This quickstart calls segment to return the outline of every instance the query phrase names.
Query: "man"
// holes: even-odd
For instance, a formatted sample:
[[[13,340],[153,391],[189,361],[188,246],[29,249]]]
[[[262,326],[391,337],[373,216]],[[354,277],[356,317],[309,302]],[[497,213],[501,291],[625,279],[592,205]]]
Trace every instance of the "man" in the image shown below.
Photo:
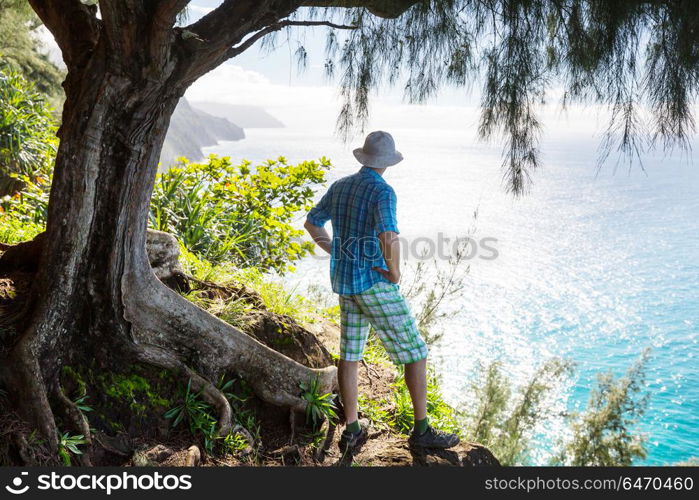
[[[426,360],[428,349],[417,328],[417,324],[404,298],[399,291],[400,267],[400,250],[396,217],[396,194],[383,178],[386,169],[400,162],[404,158],[396,149],[392,136],[382,130],[367,135],[363,148],[354,149],[354,155],[363,166],[358,172],[334,182],[320,201],[308,214],[305,227],[317,245],[332,255],[330,269],[333,291],[338,293],[341,312],[341,340],[338,376],[341,398],[347,423],[340,440],[340,449],[344,452],[355,450],[367,440],[366,424],[358,420],[358,403],[357,374],[371,324],[374,328],[392,361],[405,366],[405,380],[412,399],[415,421],[409,444],[414,447],[448,448],[457,445],[460,439],[455,435],[438,431],[429,426],[426,409]],[[323,226],[329,219],[332,223],[333,240]]]

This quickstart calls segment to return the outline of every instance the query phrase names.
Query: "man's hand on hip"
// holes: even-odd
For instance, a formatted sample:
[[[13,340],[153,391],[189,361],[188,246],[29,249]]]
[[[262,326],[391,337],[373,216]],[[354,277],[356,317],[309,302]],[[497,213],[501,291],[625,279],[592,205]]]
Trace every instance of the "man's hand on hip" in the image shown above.
[[[400,274],[399,270],[397,273],[391,273],[393,272],[378,267],[374,267],[373,270],[380,273],[381,275],[389,281],[395,284],[397,284],[400,280]]]

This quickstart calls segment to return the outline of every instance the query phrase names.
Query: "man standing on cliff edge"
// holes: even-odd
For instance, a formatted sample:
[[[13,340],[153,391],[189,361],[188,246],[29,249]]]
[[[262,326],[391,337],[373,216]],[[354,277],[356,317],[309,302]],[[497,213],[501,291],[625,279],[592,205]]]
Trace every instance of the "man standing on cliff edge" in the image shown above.
[[[341,452],[354,451],[366,441],[368,435],[365,423],[358,421],[358,404],[357,373],[371,325],[376,332],[392,361],[405,366],[405,380],[412,399],[415,420],[409,443],[413,447],[450,448],[459,443],[458,436],[433,429],[428,423],[426,408],[426,361],[428,350],[406,301],[399,290],[400,270],[400,250],[396,214],[396,195],[393,189],[383,178],[386,169],[400,162],[404,158],[396,149],[392,136],[380,130],[367,135],[363,148],[354,149],[354,155],[363,166],[358,172],[334,182],[316,206],[308,213],[305,227],[317,245],[331,255],[330,271],[333,291],[338,294],[341,312],[341,339],[338,378],[341,398],[347,423],[339,444]],[[333,240],[323,226],[329,219],[333,229]]]

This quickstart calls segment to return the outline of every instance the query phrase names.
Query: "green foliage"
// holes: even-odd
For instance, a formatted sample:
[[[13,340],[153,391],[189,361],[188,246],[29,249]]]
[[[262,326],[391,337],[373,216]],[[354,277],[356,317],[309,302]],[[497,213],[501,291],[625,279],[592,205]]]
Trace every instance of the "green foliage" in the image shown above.
[[[307,383],[301,383],[300,386],[302,391],[301,396],[307,403],[306,408],[306,421],[314,426],[317,425],[326,419],[333,420],[337,420],[337,415],[335,411],[334,395],[330,393],[321,394],[319,385],[319,381],[317,378]]]
[[[190,378],[186,387],[180,387],[180,403],[166,412],[163,417],[172,420],[172,426],[176,427],[183,423],[187,424],[187,428],[191,434],[202,438],[204,447],[207,453],[212,454],[220,450],[226,453],[238,454],[247,449],[250,444],[244,436],[237,432],[230,433],[225,436],[218,435],[218,424],[212,406],[201,399],[201,393],[197,393],[192,390]],[[222,377],[216,387],[226,396],[231,406],[236,423],[247,431],[255,442],[260,440],[259,424],[253,412],[240,406],[252,395],[248,385],[241,381],[241,393],[237,394],[231,391],[237,380],[226,380]]]
[[[649,393],[642,394],[645,384],[645,369],[651,353],[647,349],[641,357],[628,371],[626,375],[617,379],[612,373],[598,374],[597,386],[592,392],[585,411],[571,416],[571,424],[572,438],[566,443],[558,460],[559,463],[576,466],[630,466],[635,458],[644,458],[646,454],[645,443],[647,437],[636,434],[632,431],[648,405]]]
[[[293,268],[290,264],[307,254],[314,248],[310,242],[300,243],[294,240],[304,233],[290,224],[299,212],[311,209],[314,186],[325,181],[325,172],[331,165],[325,157],[316,162],[304,162],[297,165],[288,165],[285,158],[270,160],[253,168],[248,161],[234,167],[227,157],[219,158],[212,154],[206,164],[189,163],[183,158],[177,166],[158,176],[151,204],[150,224],[153,228],[173,233],[196,255],[215,264],[225,260],[242,267],[256,267],[264,271],[272,269],[282,273]]]
[[[42,225],[24,221],[13,212],[6,212],[0,205],[0,242],[8,244],[14,244],[32,239],[44,230],[44,226]]]
[[[461,435],[462,431],[457,419],[457,413],[451,406],[444,401],[437,376],[434,371],[430,369],[427,376],[427,412],[430,424],[436,428]],[[412,428],[414,420],[412,401],[404,377],[404,371],[401,366],[398,376],[392,385],[395,408],[390,420],[392,427],[404,434],[408,434]]]
[[[87,399],[90,398],[86,395],[83,395],[75,400],[74,403],[78,409],[82,412],[90,412],[94,410],[91,407],[87,405]]]
[[[235,265],[229,262],[223,262],[214,264],[198,256],[194,253],[188,250],[180,240],[180,257],[179,261],[184,271],[199,280],[214,282],[221,284],[226,284],[233,281],[233,277],[239,270]]]
[[[242,434],[238,433],[230,433],[223,438],[222,445],[224,451],[230,453],[234,455],[238,455],[246,451],[249,445],[248,441]]]
[[[547,362],[535,372],[529,382],[520,388],[517,398],[509,416],[502,423],[495,447],[499,452],[498,458],[501,462],[510,464],[525,463],[528,457],[527,453],[530,446],[530,432],[541,419],[547,418],[549,410],[544,404],[547,395],[566,378],[570,376],[572,364],[562,360],[554,359]]]
[[[0,196],[12,195],[21,190],[24,184],[34,182],[41,186],[48,183],[50,169],[57,149],[56,126],[44,98],[18,73],[12,69],[0,67]],[[38,201],[31,198],[37,194],[32,190],[26,201],[33,206]],[[8,210],[6,198],[2,203],[3,210]],[[32,207],[39,211],[43,207]],[[42,222],[35,218],[33,222]]]
[[[17,73],[6,68],[0,71],[0,241],[13,244],[31,239],[44,230],[47,219],[49,192],[52,175],[51,170],[57,146],[56,129],[49,110],[41,96]]]
[[[240,269],[229,263],[223,263],[216,265],[201,259],[191,252],[181,247],[182,252],[180,261],[185,271],[200,280],[211,281],[221,284],[245,285],[257,292],[267,310],[276,314],[289,316],[302,323],[315,321],[317,310],[314,302],[297,293],[293,290],[287,290],[283,284],[277,281],[272,281],[256,268],[244,268]],[[199,297],[195,290],[184,297],[234,326],[245,329],[248,319],[247,314],[252,310],[252,306],[241,299],[207,299]]]
[[[81,455],[82,451],[77,446],[88,443],[83,434],[72,436],[67,432],[59,435],[58,452],[59,458],[61,458],[65,466],[70,466],[72,462],[72,455]]]
[[[483,384],[474,386],[479,404],[475,413],[472,418],[470,434],[475,441],[481,443],[490,443],[495,441],[494,433],[496,432],[503,414],[506,411],[510,396],[509,383],[501,371],[501,363],[493,362],[487,367],[485,380]]]
[[[474,412],[467,414],[465,421],[468,436],[487,446],[504,465],[526,464],[530,447],[531,434],[536,424],[548,416],[548,408],[544,405],[546,397],[571,373],[572,363],[554,359],[543,364],[519,390],[514,396],[510,388],[511,382],[501,374],[501,365],[495,361],[485,371],[485,379],[472,383],[472,390],[478,403]]]
[[[148,380],[142,376],[135,373],[129,374],[110,373],[97,375],[98,385],[100,388],[108,397],[121,402],[128,402],[130,409],[137,415],[144,415],[149,408],[158,407],[166,407],[170,402],[166,399],[161,397],[157,389],[152,387]]]
[[[182,393],[182,402],[177,406],[171,409],[164,414],[165,418],[169,419],[173,419],[172,426],[177,427],[182,421],[189,425],[190,430],[193,434],[202,427],[202,422],[206,422],[211,418],[208,414],[210,407],[206,402],[200,400],[199,393],[192,392],[191,385],[191,378]]]
[[[363,416],[370,420],[374,426],[385,429],[390,429],[392,426],[392,416],[390,411],[390,406],[389,402],[382,399],[378,399],[370,397],[360,392],[358,400],[358,404],[359,410]]]
[[[380,340],[376,334],[375,330],[372,328],[367,339],[363,356],[363,358],[367,363],[374,364],[382,364],[388,366],[394,366]]]
[[[45,53],[44,47],[34,31],[41,24],[26,0],[0,0],[0,64],[10,66],[21,73],[26,79],[36,83],[37,87],[42,93],[51,97],[56,101],[62,94],[61,83],[65,74],[51,62]]]
[[[225,300],[220,298],[211,300],[207,299],[198,299],[194,301],[214,315],[231,325],[245,331],[249,324],[249,313],[253,310],[253,306],[241,298],[237,298]]]
[[[472,224],[465,236],[455,241],[452,252],[445,263],[435,258],[426,261],[427,249],[423,251],[421,258],[412,268],[409,273],[410,281],[401,282],[401,290],[405,297],[412,302],[418,304],[415,316],[421,334],[427,344],[432,345],[440,341],[444,333],[436,329],[440,321],[449,316],[449,312],[444,310],[443,305],[459,297],[464,293],[466,277],[470,271],[470,265],[465,265],[472,250],[473,238],[476,232],[477,211],[474,211]]]
[[[200,393],[196,393],[192,391],[190,378],[186,387],[182,392],[182,400],[179,405],[167,411],[164,415],[165,418],[172,419],[172,426],[176,427],[182,422],[186,423],[192,436],[201,434],[204,440],[204,446],[207,452],[212,453],[214,443],[217,436],[216,431],[216,421],[212,414],[212,410],[210,405],[200,399]]]
[[[295,289],[287,290],[282,283],[275,281],[271,281],[257,268],[245,268],[234,272],[231,276],[234,281],[248,286],[256,291],[260,296],[265,306],[269,311],[277,314],[289,316],[301,322],[312,321],[317,311],[315,306],[312,302],[301,295],[297,294]]]

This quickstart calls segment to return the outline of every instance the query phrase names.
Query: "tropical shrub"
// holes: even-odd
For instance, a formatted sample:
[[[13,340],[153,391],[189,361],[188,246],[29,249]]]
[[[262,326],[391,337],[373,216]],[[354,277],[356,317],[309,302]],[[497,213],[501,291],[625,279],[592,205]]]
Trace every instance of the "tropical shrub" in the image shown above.
[[[12,195],[21,190],[27,182],[47,177],[54,159],[57,147],[56,126],[44,97],[16,71],[8,67],[0,68],[0,196]]]
[[[522,465],[530,462],[531,442],[536,424],[551,418],[547,397],[567,378],[572,374],[573,366],[570,362],[554,358],[545,363],[515,392],[511,391],[512,382],[502,374],[500,363],[494,362],[480,372],[485,374],[471,383],[471,389],[477,403],[471,412],[467,412],[465,420],[467,435],[473,440],[487,446],[503,465]]]
[[[0,0],[0,64],[11,66],[36,85],[39,91],[48,96],[51,101],[58,107],[62,105],[63,91],[61,85],[66,73],[51,62],[41,37],[37,36],[35,31],[42,23],[26,0]]]
[[[323,157],[318,162],[308,161],[295,165],[289,165],[283,156],[254,167],[247,161],[233,166],[229,158],[211,155],[207,163],[197,164],[181,159],[178,165],[158,176],[152,199],[150,223],[153,228],[175,234],[191,252],[214,264],[229,260],[240,267],[256,267],[263,271],[274,270],[281,273],[293,269],[292,263],[306,255],[313,249],[313,243],[295,241],[304,233],[292,226],[293,219],[301,212],[311,208],[314,193],[313,187],[325,181],[325,173],[331,163]]]
[[[596,387],[591,393],[586,409],[581,413],[571,414],[571,439],[566,442],[560,455],[555,462],[560,465],[587,466],[630,466],[635,458],[646,458],[646,436],[633,431],[639,420],[644,414],[649,401],[649,393],[645,392],[645,368],[649,359],[650,350],[646,350],[624,376],[617,378],[611,372],[598,374]]]

